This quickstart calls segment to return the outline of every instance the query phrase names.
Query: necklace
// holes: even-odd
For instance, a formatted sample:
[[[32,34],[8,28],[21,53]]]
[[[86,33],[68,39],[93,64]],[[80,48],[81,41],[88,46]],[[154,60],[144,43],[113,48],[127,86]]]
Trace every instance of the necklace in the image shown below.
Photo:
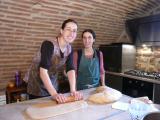
[[[94,50],[92,49],[84,49],[84,52],[86,56],[92,56],[94,54]]]

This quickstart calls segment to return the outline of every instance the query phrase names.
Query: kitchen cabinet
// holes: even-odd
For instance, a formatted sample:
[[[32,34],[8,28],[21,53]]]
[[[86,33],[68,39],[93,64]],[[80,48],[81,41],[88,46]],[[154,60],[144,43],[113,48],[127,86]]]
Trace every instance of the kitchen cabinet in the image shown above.
[[[107,71],[119,72],[123,72],[129,69],[134,69],[136,59],[135,54],[136,56],[136,50],[135,46],[131,44],[119,43],[112,43],[114,44],[106,45],[100,45],[99,50],[102,51],[103,55],[104,63],[104,69]]]
[[[153,87],[153,101],[158,104],[160,104],[160,84],[154,84]]]
[[[147,81],[142,81],[135,79],[124,77],[123,78],[123,88],[122,93],[128,95],[132,97],[139,97],[148,96],[149,98],[149,99],[153,100],[153,83],[145,82]]]
[[[122,93],[122,89],[123,85],[122,87],[123,83],[123,77],[115,75],[107,74],[106,72],[105,79],[106,77],[105,83],[106,85],[117,90],[121,91]]]
[[[133,97],[137,97],[148,96],[154,103],[159,104],[160,104],[160,81],[158,80],[152,79],[141,77],[130,75],[129,75],[122,73],[112,72],[106,71],[106,85],[116,89],[120,91],[124,94]]]

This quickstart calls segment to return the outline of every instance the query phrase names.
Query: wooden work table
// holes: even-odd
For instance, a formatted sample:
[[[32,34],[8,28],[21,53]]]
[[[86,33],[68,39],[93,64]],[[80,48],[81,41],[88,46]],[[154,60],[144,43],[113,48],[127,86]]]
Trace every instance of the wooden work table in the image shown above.
[[[129,113],[127,111],[123,111],[115,109],[114,109],[111,107],[112,103],[108,104],[99,105],[99,104],[88,103],[88,107],[83,109],[82,109],[72,112],[54,117],[49,118],[46,120],[131,120]],[[41,103],[42,103],[50,99],[50,97],[47,97],[43,98],[37,99],[25,101],[22,102],[9,104],[0,106],[0,120],[29,120],[27,116],[23,113],[26,113],[24,112],[26,108],[34,104]],[[96,88],[90,88],[92,89],[83,90],[84,99],[86,100],[90,94],[92,94],[95,89]],[[125,95],[123,95],[119,101],[128,102],[131,100],[131,97],[129,97]],[[154,105],[159,109],[160,109],[159,105]]]

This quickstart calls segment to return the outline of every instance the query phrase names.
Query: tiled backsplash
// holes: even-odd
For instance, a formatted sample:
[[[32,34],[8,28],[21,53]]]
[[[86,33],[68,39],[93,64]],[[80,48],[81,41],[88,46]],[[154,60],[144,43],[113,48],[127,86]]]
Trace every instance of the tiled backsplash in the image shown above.
[[[160,72],[160,47],[149,47],[143,46],[145,47],[137,47],[136,62],[136,69],[143,70],[149,72]]]

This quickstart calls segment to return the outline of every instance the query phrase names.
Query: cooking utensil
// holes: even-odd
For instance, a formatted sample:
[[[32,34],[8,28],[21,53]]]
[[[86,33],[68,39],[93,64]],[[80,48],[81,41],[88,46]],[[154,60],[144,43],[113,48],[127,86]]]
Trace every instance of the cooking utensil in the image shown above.
[[[83,99],[83,98],[77,100],[76,98],[75,100],[75,96],[68,96],[66,101],[63,103],[74,102],[75,101],[79,101]],[[62,103],[60,103],[57,101],[58,104],[64,104]]]

